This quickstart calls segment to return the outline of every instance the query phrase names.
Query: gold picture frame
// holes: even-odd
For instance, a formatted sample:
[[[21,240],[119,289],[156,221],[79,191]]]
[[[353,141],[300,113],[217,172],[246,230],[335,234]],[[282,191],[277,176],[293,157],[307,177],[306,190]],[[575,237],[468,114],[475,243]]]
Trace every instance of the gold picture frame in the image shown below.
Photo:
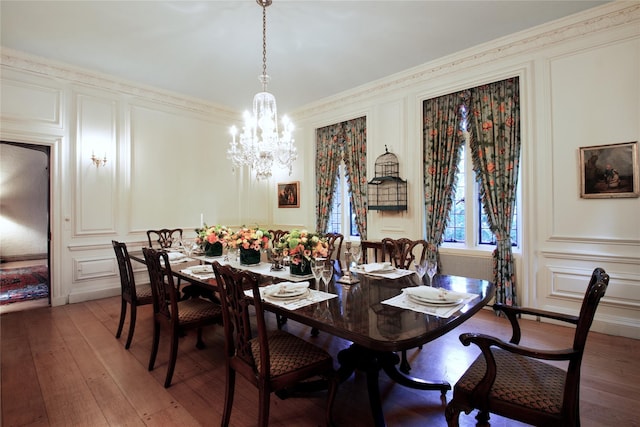
[[[638,162],[638,141],[632,142],[586,147],[580,147],[579,152],[581,187],[580,198],[635,198],[640,197],[640,176]]]
[[[278,183],[277,186],[278,208],[300,208],[300,181],[293,181],[295,182],[282,183]]]

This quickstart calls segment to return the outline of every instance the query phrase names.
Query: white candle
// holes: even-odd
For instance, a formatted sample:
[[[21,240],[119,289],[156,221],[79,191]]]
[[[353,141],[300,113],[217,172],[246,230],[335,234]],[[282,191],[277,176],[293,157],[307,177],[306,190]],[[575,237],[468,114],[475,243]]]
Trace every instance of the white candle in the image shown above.
[[[200,216],[200,227],[202,228],[204,225],[204,220],[203,213],[201,213]]]

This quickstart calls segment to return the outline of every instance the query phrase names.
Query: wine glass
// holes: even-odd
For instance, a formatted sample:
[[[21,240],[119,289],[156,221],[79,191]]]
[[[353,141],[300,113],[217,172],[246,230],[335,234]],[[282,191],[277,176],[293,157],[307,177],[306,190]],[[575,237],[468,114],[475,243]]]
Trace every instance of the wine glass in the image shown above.
[[[312,258],[311,261],[311,268],[316,284],[316,289],[318,289],[319,291],[322,272],[325,260],[324,258]]]
[[[190,257],[192,253],[193,249],[194,242],[188,239],[181,239],[180,243],[184,252],[187,257]]]
[[[332,279],[333,275],[333,266],[331,261],[325,261],[323,264],[321,275],[322,280],[324,283],[324,292],[328,292],[329,287],[328,286]]]
[[[431,260],[427,261],[426,271],[428,276],[429,276],[429,286],[433,286],[433,277],[436,275],[437,271],[437,262],[434,260]]]
[[[417,262],[414,264],[415,268],[415,270],[420,279],[420,284],[422,285],[424,284],[423,279],[425,275],[427,272],[427,266],[426,261],[421,261],[423,262]]]
[[[361,248],[358,244],[358,246],[353,246],[351,247],[351,251],[352,259],[354,260],[356,268],[359,264],[362,252],[361,253]]]

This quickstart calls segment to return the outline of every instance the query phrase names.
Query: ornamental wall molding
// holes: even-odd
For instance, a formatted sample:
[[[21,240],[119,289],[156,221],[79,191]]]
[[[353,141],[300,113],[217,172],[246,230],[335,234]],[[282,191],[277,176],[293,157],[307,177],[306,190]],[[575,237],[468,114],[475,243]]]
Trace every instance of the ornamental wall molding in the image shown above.
[[[25,72],[50,78],[60,79],[73,84],[77,84],[114,92],[174,107],[209,116],[220,117],[236,117],[238,113],[232,109],[166,91],[160,89],[127,82],[107,75],[103,75],[94,71],[86,70],[59,63],[11,49],[3,47],[0,64],[5,67],[21,72]]]
[[[598,15],[584,18],[569,17],[560,22],[547,24],[519,33],[520,38],[513,39],[519,35],[512,35],[461,51],[443,58],[437,59],[428,63],[377,81],[342,93],[302,108],[294,112],[295,118],[309,117],[366,99],[420,84],[435,77],[445,76],[454,72],[529,52],[533,52],[556,44],[640,21],[640,2],[615,2],[597,9]],[[616,10],[603,14],[603,8]],[[505,44],[504,39],[512,40]],[[590,12],[585,12],[584,16]]]

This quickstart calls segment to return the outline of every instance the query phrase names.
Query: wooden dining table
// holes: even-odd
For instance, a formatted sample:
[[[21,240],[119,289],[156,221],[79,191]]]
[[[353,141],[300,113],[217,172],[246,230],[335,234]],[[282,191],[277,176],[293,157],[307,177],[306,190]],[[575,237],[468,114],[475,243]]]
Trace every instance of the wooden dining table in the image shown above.
[[[421,390],[438,390],[444,395],[452,387],[447,381],[435,379],[428,380],[407,375],[397,370],[400,359],[397,352],[418,347],[444,335],[470,318],[490,301],[495,291],[493,283],[483,280],[456,276],[440,275],[435,276],[434,286],[455,292],[475,295],[447,317],[441,317],[435,314],[417,312],[410,309],[389,305],[384,302],[402,293],[402,288],[421,286],[421,279],[414,273],[391,279],[374,275],[350,273],[357,283],[345,284],[337,282],[343,274],[337,262],[334,277],[325,290],[337,297],[295,309],[291,309],[281,304],[272,304],[265,298],[265,308],[279,316],[307,325],[322,332],[350,341],[352,344],[338,353],[337,358],[339,365],[338,373],[341,380],[346,380],[357,370],[366,373],[368,394],[375,426],[385,426],[379,387],[379,374],[382,370],[391,379],[400,385]],[[216,288],[215,279],[200,279],[181,271],[180,264],[172,265],[172,273],[181,279],[211,290]],[[265,284],[269,283],[267,270],[262,265],[261,274],[265,276]],[[137,254],[133,253],[130,258],[145,262]],[[235,266],[252,271],[251,266]],[[309,280],[313,288],[315,282],[312,276]],[[213,258],[221,263],[226,263],[221,259]]]

